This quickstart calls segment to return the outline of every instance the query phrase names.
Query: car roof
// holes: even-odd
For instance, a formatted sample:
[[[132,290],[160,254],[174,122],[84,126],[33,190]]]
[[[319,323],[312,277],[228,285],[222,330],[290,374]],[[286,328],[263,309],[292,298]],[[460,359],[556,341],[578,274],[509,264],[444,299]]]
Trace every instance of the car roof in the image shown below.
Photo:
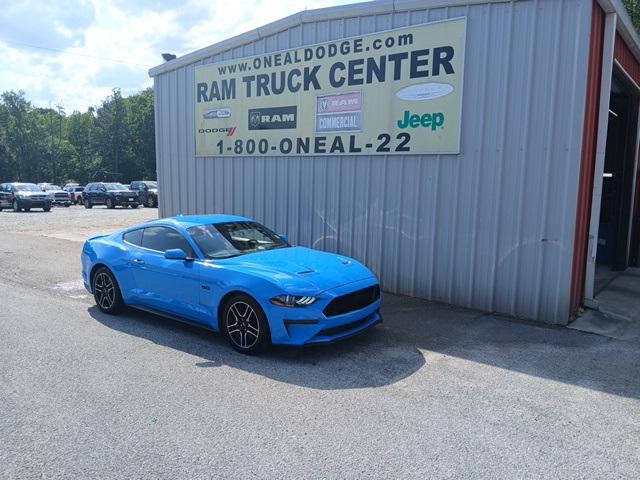
[[[244,217],[230,215],[216,214],[209,215],[179,215],[175,217],[164,218],[145,223],[141,226],[165,225],[170,224],[184,228],[189,228],[193,226],[224,223],[229,222],[251,222],[255,220]]]

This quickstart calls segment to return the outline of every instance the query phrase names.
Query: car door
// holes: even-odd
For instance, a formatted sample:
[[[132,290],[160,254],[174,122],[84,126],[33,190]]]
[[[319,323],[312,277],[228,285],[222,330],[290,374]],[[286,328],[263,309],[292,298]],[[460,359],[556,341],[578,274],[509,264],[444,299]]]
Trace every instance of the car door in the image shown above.
[[[92,200],[92,203],[102,204],[106,204],[107,192],[106,188],[104,184],[100,183],[101,184],[97,184],[94,188],[94,195],[95,200]]]
[[[88,201],[93,202],[93,196],[95,185],[96,184],[90,184],[86,186],[85,190],[84,194],[85,192],[86,197],[85,197]]]
[[[190,257],[195,256],[192,246],[178,230],[167,226],[156,226],[144,228],[142,236],[142,248],[132,249],[131,254],[131,266],[133,270],[138,299],[141,304],[147,307],[173,314],[196,321],[203,321],[204,308],[200,305],[199,296],[200,285],[199,281],[201,265],[199,261],[171,260],[164,257],[165,250],[180,248]]]
[[[138,198],[141,203],[145,203],[146,201],[146,193],[144,187],[143,189],[144,184],[142,182],[136,181],[137,182],[132,182],[130,189],[137,192],[138,194]]]

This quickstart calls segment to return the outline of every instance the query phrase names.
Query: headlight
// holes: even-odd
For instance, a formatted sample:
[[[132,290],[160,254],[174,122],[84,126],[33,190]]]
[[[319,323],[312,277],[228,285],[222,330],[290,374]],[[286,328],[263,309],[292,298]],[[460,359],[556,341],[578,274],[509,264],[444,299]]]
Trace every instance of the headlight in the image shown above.
[[[284,307],[303,307],[308,306],[312,304],[316,301],[316,297],[305,296],[285,295],[281,295],[271,299],[270,302],[274,305]]]

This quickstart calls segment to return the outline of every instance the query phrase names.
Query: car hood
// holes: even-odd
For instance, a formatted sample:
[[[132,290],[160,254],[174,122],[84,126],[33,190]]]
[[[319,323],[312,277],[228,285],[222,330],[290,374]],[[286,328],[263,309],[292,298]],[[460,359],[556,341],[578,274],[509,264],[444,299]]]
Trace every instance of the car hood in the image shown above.
[[[108,190],[107,193],[124,194],[122,195],[136,194],[137,196],[137,192],[136,191],[128,190]]]
[[[319,292],[373,277],[373,273],[362,264],[348,257],[302,247],[289,247],[254,253],[217,261],[216,262],[238,271],[255,274],[276,282],[295,293],[295,288],[307,289],[312,288]]]
[[[45,195],[46,197],[49,193],[50,192],[40,191],[42,192],[26,191],[20,191],[16,192],[16,195],[29,197],[34,196],[40,196]]]

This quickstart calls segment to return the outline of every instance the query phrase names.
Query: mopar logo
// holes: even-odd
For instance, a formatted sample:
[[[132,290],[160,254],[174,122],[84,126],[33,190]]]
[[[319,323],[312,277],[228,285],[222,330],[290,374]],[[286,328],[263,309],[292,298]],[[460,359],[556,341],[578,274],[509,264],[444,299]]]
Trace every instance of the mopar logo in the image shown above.
[[[197,132],[201,134],[216,133],[225,133],[227,137],[228,136],[232,136],[235,134],[236,128],[237,127],[223,127],[219,128],[200,128]]]
[[[249,130],[285,129],[292,129],[297,127],[297,106],[287,106],[285,107],[273,107],[257,109],[250,109],[248,113],[248,124]]]
[[[421,115],[413,113],[407,110],[404,114],[403,118],[397,121],[397,125],[399,129],[414,128],[429,128],[433,131],[443,126],[445,121],[445,116],[442,112],[434,113],[426,113]]]

